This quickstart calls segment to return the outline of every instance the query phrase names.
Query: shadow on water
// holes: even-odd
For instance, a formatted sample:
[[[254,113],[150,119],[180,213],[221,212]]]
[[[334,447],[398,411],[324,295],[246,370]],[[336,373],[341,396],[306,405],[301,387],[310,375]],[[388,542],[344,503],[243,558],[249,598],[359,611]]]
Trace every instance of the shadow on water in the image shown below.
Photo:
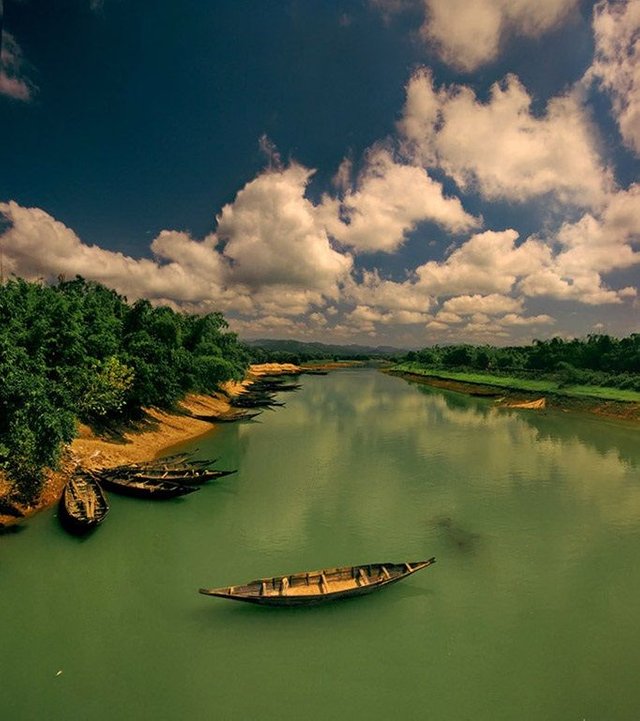
[[[437,516],[431,520],[433,524],[447,545],[463,553],[476,553],[482,537],[478,534],[470,531],[456,524],[450,516]]]
[[[0,525],[0,536],[5,535],[13,535],[21,532],[26,530],[26,526],[20,524],[4,525]]]

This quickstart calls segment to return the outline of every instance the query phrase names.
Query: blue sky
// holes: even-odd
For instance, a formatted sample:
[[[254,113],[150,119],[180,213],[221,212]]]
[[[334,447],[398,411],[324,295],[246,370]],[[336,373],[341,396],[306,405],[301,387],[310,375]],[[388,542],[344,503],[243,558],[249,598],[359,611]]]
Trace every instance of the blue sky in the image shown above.
[[[131,299],[143,297],[190,311],[222,310],[241,336],[394,344],[410,347],[463,341],[505,344],[552,336],[638,332],[640,205],[640,0],[593,3],[576,0],[337,0],[131,2],[127,0],[5,0],[0,88],[0,125],[4,142],[0,170],[3,272],[33,278],[82,275],[111,285]]]

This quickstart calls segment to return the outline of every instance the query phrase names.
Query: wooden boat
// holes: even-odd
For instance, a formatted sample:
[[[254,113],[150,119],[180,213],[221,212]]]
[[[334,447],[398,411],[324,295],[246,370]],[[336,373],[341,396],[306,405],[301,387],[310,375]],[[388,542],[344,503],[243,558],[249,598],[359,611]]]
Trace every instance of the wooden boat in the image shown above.
[[[101,485],[108,489],[120,494],[140,498],[144,498],[161,500],[178,497],[199,490],[197,486],[189,486],[179,483],[171,481],[159,479],[152,479],[138,480],[124,477],[106,476],[102,476],[100,480]]]
[[[98,526],[104,519],[109,511],[109,507],[105,496],[99,484],[88,475],[76,475],[67,482],[60,500],[59,512],[61,523],[72,533],[81,534],[89,532]]]
[[[298,573],[282,576],[254,580],[244,585],[210,589],[202,588],[198,590],[201,594],[262,605],[283,606],[299,606],[314,605],[338,599],[367,594],[397,582],[433,564],[437,560],[433,557],[427,560],[409,563],[378,563]]]
[[[240,396],[232,402],[232,406],[238,408],[258,408],[281,407],[285,405],[284,403],[275,401],[275,400],[267,398],[260,398],[256,399],[250,398],[243,398]]]
[[[270,382],[262,382],[258,381],[251,386],[250,392],[256,391],[270,393],[293,391],[299,390],[302,386],[298,383]]]
[[[261,411],[252,413],[239,411],[235,412],[230,411],[219,415],[205,416],[198,416],[198,418],[216,423],[228,423],[249,420],[260,415]]]
[[[208,481],[223,477],[238,472],[234,470],[216,470],[195,469],[187,471],[145,471],[133,473],[125,476],[120,476],[130,481],[156,481],[165,480],[184,485],[194,485],[203,484]]]

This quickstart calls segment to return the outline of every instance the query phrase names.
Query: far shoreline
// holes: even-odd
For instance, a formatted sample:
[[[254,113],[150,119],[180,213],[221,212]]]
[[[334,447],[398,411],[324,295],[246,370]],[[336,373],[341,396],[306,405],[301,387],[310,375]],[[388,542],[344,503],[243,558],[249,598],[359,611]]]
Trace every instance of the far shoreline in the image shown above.
[[[556,393],[510,389],[503,386],[457,380],[435,375],[423,375],[404,370],[395,370],[391,368],[382,370],[388,374],[421,384],[487,399],[493,399],[497,408],[523,408],[534,411],[549,409],[585,414],[602,419],[624,421],[640,427],[640,402],[610,400],[591,397],[573,397]],[[546,402],[535,408],[531,403],[542,399]]]

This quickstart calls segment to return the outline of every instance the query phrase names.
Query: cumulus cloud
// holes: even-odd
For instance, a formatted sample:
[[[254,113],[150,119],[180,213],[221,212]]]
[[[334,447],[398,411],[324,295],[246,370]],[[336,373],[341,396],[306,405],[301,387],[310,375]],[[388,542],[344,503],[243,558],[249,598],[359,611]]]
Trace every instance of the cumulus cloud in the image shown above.
[[[614,2],[600,1],[594,9],[593,26],[595,45],[595,60],[586,77],[596,79],[602,88],[610,94],[616,119],[625,144],[634,151],[636,155],[640,155],[640,0],[625,0]]]
[[[396,163],[390,150],[381,146],[375,146],[368,152],[364,168],[358,178],[354,188],[347,188],[341,200],[325,197],[323,203],[323,220],[329,233],[340,242],[359,252],[395,252],[419,222],[430,221],[438,224],[453,233],[459,233],[479,225],[480,221],[466,212],[458,198],[444,196],[442,184],[430,178],[427,172],[416,166]],[[335,183],[345,186],[351,169],[349,164],[342,163]]]
[[[534,115],[531,109],[532,98],[515,75],[508,75],[503,81],[492,86],[489,100],[484,104],[469,86],[434,87],[431,71],[423,68],[414,73],[407,86],[407,98],[403,116],[398,125],[407,155],[426,166],[438,166],[464,190],[476,190],[488,200],[504,199],[521,202],[548,194],[555,196],[559,201],[588,207],[600,204],[613,183],[611,171],[605,167],[598,150],[598,138],[577,89],[549,101],[543,116]]]
[[[2,237],[5,272],[32,279],[41,277],[50,281],[60,275],[72,277],[76,274],[105,283],[131,298],[143,297],[180,306],[190,310],[206,310],[213,305],[223,310],[285,316],[305,313],[313,305],[323,305],[338,294],[338,283],[350,272],[352,261],[350,255],[332,250],[325,230],[316,218],[315,206],[304,197],[310,170],[294,165],[279,171],[266,171],[250,182],[238,193],[234,202],[224,207],[218,219],[217,232],[199,241],[182,232],[162,231],[150,246],[154,258],[137,259],[83,243],[71,229],[39,208],[23,208],[14,202],[0,203],[0,210],[10,225]]]
[[[484,314],[485,316],[502,315],[522,310],[523,300],[497,294],[490,294],[485,296],[477,295],[464,295],[449,299],[442,306],[443,311],[455,314],[459,316],[468,315]],[[476,320],[486,320],[483,317]]]
[[[381,278],[377,271],[366,272],[365,270],[359,283],[351,279],[345,284],[343,296],[356,304],[395,311],[424,312],[428,311],[432,303],[430,293],[410,279],[404,282],[397,282]]]
[[[539,270],[522,279],[520,289],[529,296],[543,295],[561,299],[571,299],[592,305],[607,303],[618,303],[636,294],[636,289],[630,287],[613,290],[604,285],[603,276],[612,271],[629,268],[640,263],[640,253],[636,249],[640,241],[640,185],[634,183],[630,188],[611,194],[602,212],[596,215],[586,214],[576,222],[563,224],[553,238],[547,242],[557,244],[558,250],[549,263],[544,264]]]
[[[13,201],[0,204],[0,211],[11,225],[2,237],[5,273],[13,273],[23,278],[52,280],[61,275],[70,278],[78,274],[104,283],[133,298],[146,297],[155,300],[166,300],[195,303],[208,298],[217,298],[219,294],[215,278],[210,279],[198,272],[198,265],[191,266],[185,257],[176,262],[162,255],[163,249],[168,250],[171,244],[168,237],[162,235],[157,250],[159,261],[168,260],[164,263],[148,259],[134,259],[123,254],[84,244],[72,230],[39,208],[23,208]],[[189,241],[184,234],[172,233],[171,240],[177,242],[177,248]]]
[[[217,236],[224,242],[224,255],[230,260],[234,281],[256,288],[266,285],[283,285],[322,292],[328,295],[335,295],[337,281],[349,272],[352,262],[349,255],[338,252],[332,248],[315,206],[304,196],[312,171],[296,163],[282,170],[264,172],[239,191],[233,203],[225,206],[218,218]]]
[[[423,0],[425,8],[425,21],[421,29],[422,37],[444,62],[460,70],[469,72],[497,58],[501,43],[507,36],[521,36],[535,38],[561,25],[578,4],[578,0],[473,0]]]
[[[451,252],[443,262],[430,261],[418,267],[416,273],[418,280],[417,285],[425,291],[434,296],[452,296],[460,294],[480,294],[509,293],[519,278],[530,274],[542,266],[551,262],[551,251],[545,244],[536,240],[528,240],[517,246],[518,233],[511,228],[501,232],[489,231],[474,235],[461,246]]]
[[[5,95],[14,99],[27,102],[31,100],[36,88],[26,75],[26,63],[21,48],[11,34],[2,30],[0,41],[0,95]]]

